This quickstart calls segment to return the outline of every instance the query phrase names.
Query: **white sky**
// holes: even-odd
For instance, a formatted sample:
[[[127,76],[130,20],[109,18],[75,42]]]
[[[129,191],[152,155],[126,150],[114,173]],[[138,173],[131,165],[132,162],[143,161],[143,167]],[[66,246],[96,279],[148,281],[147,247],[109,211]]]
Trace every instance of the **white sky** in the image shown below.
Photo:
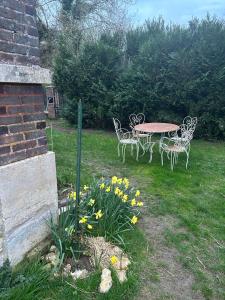
[[[136,4],[131,8],[131,13],[135,15],[135,18],[138,23],[143,23],[144,20],[148,18],[158,17],[160,15],[164,17],[166,21],[170,21],[182,24],[186,24],[193,17],[198,17],[200,18],[206,16],[208,11],[212,16],[225,17],[225,0],[136,0]]]

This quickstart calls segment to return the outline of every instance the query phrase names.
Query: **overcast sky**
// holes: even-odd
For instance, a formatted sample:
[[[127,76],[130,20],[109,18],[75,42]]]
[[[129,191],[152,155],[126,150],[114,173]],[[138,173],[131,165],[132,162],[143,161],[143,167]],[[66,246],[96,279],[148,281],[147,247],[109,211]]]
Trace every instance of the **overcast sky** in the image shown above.
[[[210,15],[214,15],[225,18],[225,0],[136,0],[136,4],[132,7],[131,12],[135,14],[135,17],[138,23],[142,23],[145,19],[150,18],[156,17],[162,15],[167,21],[171,21],[182,24],[186,24],[192,17],[205,17],[208,11]]]

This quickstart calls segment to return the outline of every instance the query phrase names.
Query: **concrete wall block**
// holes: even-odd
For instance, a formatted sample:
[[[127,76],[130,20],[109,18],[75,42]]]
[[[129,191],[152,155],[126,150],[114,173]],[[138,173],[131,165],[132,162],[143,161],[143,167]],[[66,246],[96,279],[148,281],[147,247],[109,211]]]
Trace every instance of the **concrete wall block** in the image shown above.
[[[58,210],[57,189],[55,159],[54,153],[48,151],[48,153],[8,165],[0,167],[0,200],[2,211],[2,219],[4,223],[4,229],[3,240],[7,254],[13,265],[22,260],[25,254],[46,237],[49,233],[49,229],[46,223],[46,219],[49,219],[51,212],[55,218]]]

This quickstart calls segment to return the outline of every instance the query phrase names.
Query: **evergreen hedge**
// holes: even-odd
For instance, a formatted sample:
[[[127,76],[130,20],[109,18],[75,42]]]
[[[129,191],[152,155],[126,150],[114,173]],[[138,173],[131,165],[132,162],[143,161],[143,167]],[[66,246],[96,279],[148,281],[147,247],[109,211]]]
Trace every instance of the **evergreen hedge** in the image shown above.
[[[144,112],[148,121],[156,121],[180,123],[186,115],[197,116],[199,120],[196,135],[200,137],[221,139],[225,137],[225,21],[207,16],[204,20],[192,19],[187,27],[172,25],[166,26],[163,19],[148,21],[144,26],[126,32],[126,51],[122,45],[125,37],[118,33],[113,35],[104,35],[97,42],[87,43],[77,54],[68,49],[65,42],[59,43],[58,54],[55,61],[54,70],[54,80],[59,90],[67,99],[64,114],[69,121],[75,122],[77,99],[82,98],[85,105],[85,126],[95,128],[113,128],[111,119],[114,115],[119,118],[124,126],[128,126],[128,117],[131,112]]]

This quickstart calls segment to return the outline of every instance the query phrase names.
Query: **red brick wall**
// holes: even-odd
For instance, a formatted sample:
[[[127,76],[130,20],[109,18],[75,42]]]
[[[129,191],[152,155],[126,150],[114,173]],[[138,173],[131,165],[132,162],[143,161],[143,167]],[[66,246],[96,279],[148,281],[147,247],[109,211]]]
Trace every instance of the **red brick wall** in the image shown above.
[[[36,0],[0,0],[0,62],[6,62],[11,64],[32,65],[38,65],[40,62],[39,43],[38,32],[36,24],[36,15],[35,6]]]
[[[47,141],[45,131],[46,124],[44,112],[44,92],[41,85],[9,84],[0,83],[0,165],[3,165],[34,156],[46,153],[47,151]]]

